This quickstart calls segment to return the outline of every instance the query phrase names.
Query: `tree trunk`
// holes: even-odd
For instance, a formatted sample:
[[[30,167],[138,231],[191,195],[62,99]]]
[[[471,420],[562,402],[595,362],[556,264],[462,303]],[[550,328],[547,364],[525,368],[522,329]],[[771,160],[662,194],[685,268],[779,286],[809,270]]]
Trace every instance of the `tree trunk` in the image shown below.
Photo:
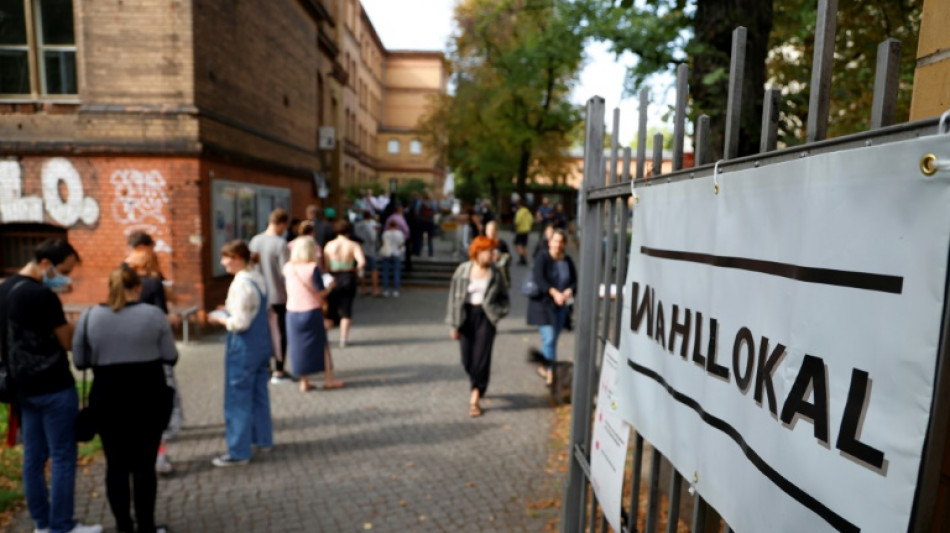
[[[526,199],[526,189],[528,172],[530,167],[532,152],[528,143],[523,143],[521,147],[520,157],[518,166],[517,181],[517,192],[524,202]]]
[[[690,91],[692,99],[692,116],[710,115],[710,152],[713,162],[722,157],[724,145],[732,33],[737,26],[744,26],[748,28],[740,126],[739,155],[748,155],[758,152],[769,37],[772,28],[773,0],[698,0],[694,23],[696,48],[692,53],[693,62],[690,74]],[[703,77],[720,68],[724,69],[726,76],[711,84],[703,84]]]

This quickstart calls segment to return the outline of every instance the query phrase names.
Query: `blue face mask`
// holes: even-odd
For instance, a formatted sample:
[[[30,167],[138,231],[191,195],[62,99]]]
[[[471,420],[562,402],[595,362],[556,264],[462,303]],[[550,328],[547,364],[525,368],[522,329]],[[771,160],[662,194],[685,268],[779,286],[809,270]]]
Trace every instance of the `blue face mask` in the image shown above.
[[[61,292],[66,291],[72,282],[71,278],[62,274],[54,268],[50,268],[50,270],[44,275],[42,280],[44,285],[55,292]]]

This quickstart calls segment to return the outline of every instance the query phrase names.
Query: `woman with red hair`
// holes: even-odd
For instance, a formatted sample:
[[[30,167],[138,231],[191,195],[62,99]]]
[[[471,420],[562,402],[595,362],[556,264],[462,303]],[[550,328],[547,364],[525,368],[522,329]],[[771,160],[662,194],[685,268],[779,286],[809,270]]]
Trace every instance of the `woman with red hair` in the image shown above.
[[[470,261],[461,264],[454,273],[448,298],[446,322],[451,328],[450,338],[460,341],[462,364],[470,380],[470,416],[477,417],[483,413],[479,402],[487,390],[490,375],[491,353],[498,320],[509,313],[510,303],[506,284],[501,273],[493,264],[492,252],[497,246],[497,241],[480,235],[473,239],[469,249]]]

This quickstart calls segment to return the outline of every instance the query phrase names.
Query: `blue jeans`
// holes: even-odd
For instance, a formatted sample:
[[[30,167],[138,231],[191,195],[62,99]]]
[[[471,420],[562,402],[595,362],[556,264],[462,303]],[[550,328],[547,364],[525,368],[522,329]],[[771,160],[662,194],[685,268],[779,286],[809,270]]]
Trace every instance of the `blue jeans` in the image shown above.
[[[546,361],[546,366],[551,367],[556,361],[556,351],[558,338],[566,322],[568,308],[566,305],[557,308],[555,324],[543,325],[539,326],[542,342],[542,353]]]
[[[251,458],[251,444],[263,447],[273,447],[273,433],[268,390],[269,371],[268,364],[270,353],[263,350],[243,352],[229,350],[226,356],[226,378],[224,412],[226,424],[225,430],[228,454],[231,458],[242,460]]]
[[[24,490],[30,515],[37,529],[49,528],[53,533],[67,532],[76,525],[73,515],[74,509],[74,496],[77,449],[74,426],[78,410],[78,395],[75,388],[69,387],[58,392],[19,398],[21,410],[23,446],[22,474]],[[44,472],[45,462],[51,458],[51,488],[47,490]]]
[[[384,290],[389,290],[389,283],[390,273],[392,273],[393,279],[393,290],[398,291],[401,285],[401,259],[397,256],[396,256],[382,258],[382,284]]]

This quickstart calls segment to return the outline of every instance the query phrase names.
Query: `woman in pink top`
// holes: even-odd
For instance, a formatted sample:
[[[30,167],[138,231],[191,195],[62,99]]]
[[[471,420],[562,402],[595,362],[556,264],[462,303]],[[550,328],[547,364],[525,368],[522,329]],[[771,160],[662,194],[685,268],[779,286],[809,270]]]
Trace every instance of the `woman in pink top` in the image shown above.
[[[295,239],[289,262],[282,268],[287,290],[287,321],[288,353],[291,365],[291,374],[300,378],[300,391],[305,392],[314,389],[306,375],[325,372],[326,382],[325,389],[340,388],[344,383],[333,380],[331,359],[323,317],[322,308],[327,291],[323,283],[321,270],[317,263],[317,245],[312,237],[306,236]]]

